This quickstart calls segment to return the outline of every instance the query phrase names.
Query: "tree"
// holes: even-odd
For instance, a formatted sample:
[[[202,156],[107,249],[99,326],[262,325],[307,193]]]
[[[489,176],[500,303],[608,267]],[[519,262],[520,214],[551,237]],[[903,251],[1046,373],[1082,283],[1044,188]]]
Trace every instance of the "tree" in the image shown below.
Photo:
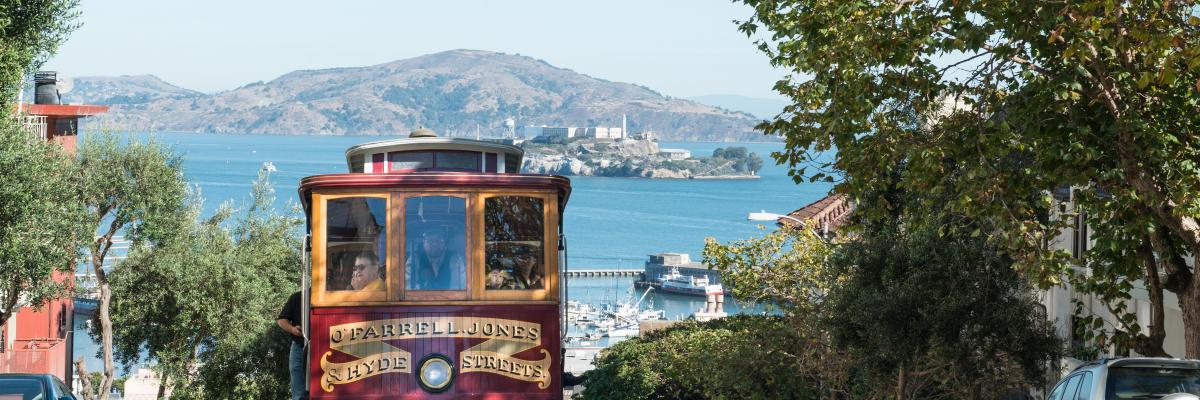
[[[817,383],[803,376],[817,369],[836,367],[810,356],[818,349],[803,333],[791,329],[785,318],[741,315],[702,323],[683,322],[665,329],[620,342],[602,352],[595,361],[596,368],[586,373],[588,381],[581,398],[586,400],[617,399],[796,399],[817,398]]]
[[[166,245],[179,238],[189,215],[185,200],[187,189],[179,157],[152,139],[143,143],[132,138],[124,144],[112,133],[92,134],[80,148],[78,159],[79,177],[83,181],[81,191],[83,202],[89,213],[85,220],[97,235],[89,246],[91,272],[96,278],[99,303],[97,313],[98,326],[104,367],[104,379],[99,382],[98,392],[101,400],[106,399],[114,377],[112,301],[113,295],[109,273],[121,265],[105,266],[105,260],[119,232],[129,241],[132,249]]]
[[[1090,281],[1097,289],[1120,292],[1128,281],[1146,278],[1155,315],[1149,334],[1135,337],[1147,351],[1161,350],[1161,288],[1177,294],[1183,315],[1187,357],[1200,357],[1200,277],[1183,260],[1200,252],[1200,140],[1196,127],[1200,125],[1200,22],[1190,1],[1112,2],[1093,0],[1052,3],[973,1],[922,2],[905,0],[846,3],[809,0],[739,0],[754,8],[754,15],[739,26],[747,35],[770,34],[756,42],[773,64],[792,72],[774,87],[793,101],[780,116],[759,126],[767,134],[784,136],[788,147],[775,159],[789,166],[797,179],[827,179],[829,171],[845,176],[836,189],[855,197],[872,188],[885,187],[888,174],[904,164],[901,187],[938,194],[951,182],[962,189],[958,198],[926,207],[990,221],[992,229],[980,233],[1008,250],[1020,270],[1044,285],[1059,284],[1071,264],[1121,265],[1135,259],[1135,268],[1112,269]],[[1084,260],[1068,260],[1066,254],[1045,251],[1043,245],[1074,217],[1046,218],[1047,211],[1058,208],[1049,191],[1062,186],[1075,190],[1075,213],[1088,215],[1095,224],[1096,248],[1125,247],[1119,251],[1091,251]],[[811,155],[836,148],[837,160],[819,164]],[[810,176],[805,167],[821,169]]]
[[[49,300],[62,297],[68,293],[68,287],[53,279],[55,273],[72,274],[79,243],[87,237],[88,227],[82,223],[86,211],[78,200],[77,186],[79,182],[73,171],[71,160],[58,145],[44,141],[23,128],[10,118],[0,117],[0,171],[5,171],[0,176],[0,278],[0,325],[8,320],[20,306],[27,305],[39,307]]]
[[[26,75],[40,67],[47,59],[57,51],[57,47],[78,27],[78,0],[0,0],[0,108],[7,109],[21,89]]]
[[[226,203],[211,217],[201,220],[199,202],[193,202],[188,225],[178,239],[158,246],[138,248],[109,275],[114,295],[112,306],[113,332],[118,358],[124,361],[137,361],[144,352],[158,363],[163,382],[159,398],[170,390],[173,398],[246,399],[287,397],[288,381],[286,361],[289,341],[275,323],[275,317],[286,298],[296,290],[301,265],[299,229],[302,219],[273,212],[274,192],[263,172],[254,186],[253,199],[238,218],[231,203]]]
[[[981,238],[966,236],[942,236],[931,230],[907,231],[903,225],[892,221],[883,224],[867,223],[861,235],[846,242],[829,261],[840,283],[827,295],[822,321],[829,330],[833,345],[864,361],[859,365],[865,382],[879,382],[878,387],[892,387],[896,399],[927,398],[992,398],[1004,394],[996,389],[1013,389],[1042,381],[1047,365],[1059,355],[1059,343],[1031,288],[1011,266],[1012,261]]]

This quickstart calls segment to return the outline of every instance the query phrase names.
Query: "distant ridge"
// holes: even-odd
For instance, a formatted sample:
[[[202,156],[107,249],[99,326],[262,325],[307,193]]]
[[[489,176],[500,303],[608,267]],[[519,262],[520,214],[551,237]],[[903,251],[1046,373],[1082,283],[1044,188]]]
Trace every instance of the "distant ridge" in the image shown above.
[[[772,119],[784,110],[782,109],[789,104],[786,100],[755,98],[743,96],[726,94],[715,94],[702,96],[690,97],[689,99],[700,103],[722,108],[729,110],[745,112],[755,116],[761,119]]]
[[[69,101],[112,105],[110,117],[123,123],[156,130],[225,133],[352,135],[403,134],[418,126],[427,126],[447,135],[474,136],[477,131],[484,135],[502,133],[504,119],[514,118],[519,125],[620,125],[622,113],[627,115],[630,132],[653,130],[664,140],[742,141],[765,139],[752,128],[760,119],[743,112],[730,111],[689,100],[672,98],[640,85],[603,80],[558,67],[531,57],[476,50],[453,50],[371,66],[293,71],[268,82],[256,82],[221,93],[205,94],[171,85],[151,75],[77,78],[75,89],[67,95]]]

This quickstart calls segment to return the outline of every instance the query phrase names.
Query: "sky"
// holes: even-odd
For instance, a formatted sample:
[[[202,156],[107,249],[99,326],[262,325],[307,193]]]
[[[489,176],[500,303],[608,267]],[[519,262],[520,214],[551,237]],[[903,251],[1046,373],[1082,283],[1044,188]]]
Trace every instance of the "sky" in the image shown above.
[[[732,21],[750,17],[751,8],[725,0],[700,0],[402,1],[216,0],[194,1],[139,0],[83,0],[80,7],[82,24],[43,68],[71,76],[152,74],[177,86],[209,93],[233,89],[255,81],[268,81],[293,70],[371,65],[453,49],[472,49],[514,53],[542,59],[554,65],[608,80],[641,84],[675,98],[727,94],[769,99],[783,99],[770,88],[785,73],[774,68]]]

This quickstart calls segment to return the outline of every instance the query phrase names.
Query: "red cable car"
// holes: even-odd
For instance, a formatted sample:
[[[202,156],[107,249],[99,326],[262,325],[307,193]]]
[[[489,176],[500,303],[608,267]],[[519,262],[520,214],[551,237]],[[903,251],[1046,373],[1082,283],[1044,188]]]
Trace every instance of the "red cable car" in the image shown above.
[[[311,399],[440,398],[543,399],[562,398],[561,303],[564,280],[560,272],[562,214],[571,190],[569,180],[559,176],[518,174],[524,150],[511,144],[456,138],[442,138],[420,128],[408,138],[367,143],[349,148],[345,154],[351,173],[309,176],[301,180],[299,192],[308,217],[310,267],[304,279],[305,331],[309,341],[308,386]]]

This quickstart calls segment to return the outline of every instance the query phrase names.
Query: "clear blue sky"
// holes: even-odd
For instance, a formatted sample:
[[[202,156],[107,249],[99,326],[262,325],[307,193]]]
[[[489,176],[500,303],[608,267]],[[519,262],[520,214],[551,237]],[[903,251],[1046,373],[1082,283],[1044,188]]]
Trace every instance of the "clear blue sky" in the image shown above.
[[[470,1],[337,1],[215,0],[191,1],[137,0],[82,0],[82,25],[45,67],[72,76],[153,74],[173,84],[206,92],[228,90],[250,82],[270,80],[293,70],[370,65],[452,49],[479,49],[526,55],[546,60],[552,64],[604,79],[642,84],[676,98],[725,93],[760,98],[780,98],[770,87],[783,73],[773,68],[731,20],[749,17],[749,7],[724,0]]]

